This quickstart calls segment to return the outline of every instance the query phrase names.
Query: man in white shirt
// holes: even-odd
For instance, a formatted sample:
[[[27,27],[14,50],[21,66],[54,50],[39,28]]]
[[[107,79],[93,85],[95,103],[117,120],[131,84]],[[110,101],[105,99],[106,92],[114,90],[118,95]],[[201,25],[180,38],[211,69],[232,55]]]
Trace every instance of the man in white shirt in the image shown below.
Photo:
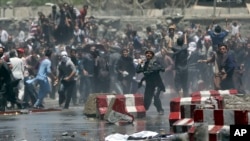
[[[12,64],[12,68],[11,70],[15,79],[21,79],[21,81],[19,81],[19,85],[18,87],[19,91],[18,94],[18,98],[21,100],[23,100],[24,92],[24,81],[23,83],[24,75],[24,64],[22,60],[22,59],[17,57],[17,53],[16,50],[11,50],[9,54],[10,60],[11,66]]]
[[[8,40],[8,36],[9,36],[6,30],[4,30],[1,26],[0,28],[0,32],[1,38],[0,36],[1,43],[5,44]]]
[[[231,35],[234,36],[238,36],[240,32],[241,23],[240,25],[239,23],[235,21],[233,22],[232,22],[230,26],[231,26]]]

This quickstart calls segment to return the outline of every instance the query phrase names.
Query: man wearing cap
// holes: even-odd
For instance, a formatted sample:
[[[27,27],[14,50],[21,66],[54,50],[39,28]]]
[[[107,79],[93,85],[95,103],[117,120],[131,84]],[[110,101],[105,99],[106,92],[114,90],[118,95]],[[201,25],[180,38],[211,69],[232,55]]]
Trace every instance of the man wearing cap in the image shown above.
[[[176,28],[177,27],[173,24],[169,26],[168,31],[168,36],[167,34],[164,38],[166,43],[164,47],[166,48],[170,48],[176,45],[177,38],[179,37],[178,34],[175,33]]]
[[[176,46],[176,43],[179,36],[178,33],[175,32],[176,28],[175,24],[173,24],[169,26],[168,31],[163,31],[162,34],[163,37],[161,43],[162,48],[165,48],[167,52],[167,53],[172,54],[173,54],[173,51],[170,49],[175,46]]]
[[[146,109],[147,111],[151,105],[152,99],[154,96],[154,104],[159,114],[162,115],[164,114],[164,110],[163,110],[160,98],[159,98],[161,91],[165,91],[165,87],[162,81],[160,74],[161,71],[164,71],[164,69],[160,63],[154,58],[154,52],[150,50],[145,51],[146,61],[140,60],[136,70],[137,73],[143,73],[144,75],[144,77],[142,78],[143,82],[145,79],[146,84],[144,96],[144,105]]]

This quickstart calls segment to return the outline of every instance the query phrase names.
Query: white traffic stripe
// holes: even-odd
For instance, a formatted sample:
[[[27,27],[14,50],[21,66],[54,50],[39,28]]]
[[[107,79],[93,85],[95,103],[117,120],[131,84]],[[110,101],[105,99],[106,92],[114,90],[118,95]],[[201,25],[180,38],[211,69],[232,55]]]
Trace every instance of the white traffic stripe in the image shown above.
[[[181,98],[180,101],[180,105],[187,105],[192,103],[192,97],[184,97],[186,98]]]
[[[222,125],[234,125],[235,124],[234,121],[235,123],[235,118],[238,118],[236,117],[235,116],[235,111],[234,110],[230,110],[224,109],[223,112],[223,117],[217,117],[219,118],[223,118],[224,124]]]
[[[106,96],[107,98],[107,105],[109,106],[110,103],[113,97],[114,99],[115,95],[108,95]]]
[[[212,127],[213,129],[215,125],[208,125],[208,131],[211,131]]]
[[[200,95],[203,96],[210,96],[211,94],[211,92],[209,91],[200,91]]]
[[[250,125],[250,112],[247,113],[248,121],[248,125]]]
[[[201,100],[200,104],[204,104],[207,99],[209,99],[209,97],[201,97],[201,98],[200,102]]]
[[[194,121],[193,123],[193,119],[189,118],[183,118],[185,119],[178,120],[178,121],[173,124],[178,126],[179,125],[193,125]]]
[[[203,121],[209,124],[209,125],[213,125],[215,120],[214,117],[214,110],[203,110]]]
[[[218,93],[221,95],[229,95],[230,94],[230,90],[218,90]]]
[[[135,103],[135,96],[132,94],[126,94],[125,97],[125,104],[126,108],[129,113],[136,113],[137,111]]]

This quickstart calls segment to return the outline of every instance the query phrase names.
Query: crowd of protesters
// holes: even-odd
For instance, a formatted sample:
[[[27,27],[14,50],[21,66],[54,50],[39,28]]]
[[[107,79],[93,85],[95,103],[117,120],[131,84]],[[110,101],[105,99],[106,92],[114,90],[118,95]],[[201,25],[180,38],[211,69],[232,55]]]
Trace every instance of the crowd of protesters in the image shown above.
[[[0,110],[4,110],[4,107],[13,108],[14,105],[19,105],[19,108],[31,107],[38,108],[44,108],[47,103],[43,101],[47,94],[53,99],[59,98],[58,105],[68,110],[71,101],[73,105],[84,104],[91,93],[108,93],[125,94],[143,92],[146,85],[145,98],[145,105],[148,109],[150,105],[155,87],[158,87],[156,100],[159,102],[155,104],[159,113],[162,114],[163,110],[160,103],[159,94],[167,89],[175,89],[176,95],[183,96],[189,96],[190,92],[201,90],[220,89],[238,89],[240,93],[245,93],[249,79],[250,63],[247,63],[250,58],[250,40],[241,36],[240,31],[240,23],[226,20],[225,25],[219,25],[213,22],[205,28],[201,25],[197,24],[193,24],[187,27],[179,29],[174,22],[168,26],[159,25],[155,27],[147,26],[145,33],[147,38],[142,38],[137,33],[132,24],[128,24],[120,36],[113,31],[111,25],[105,25],[104,31],[98,32],[99,26],[93,16],[87,17],[88,13],[88,6],[84,5],[82,9],[78,10],[74,6],[64,3],[64,4],[52,6],[52,11],[50,15],[45,15],[41,12],[38,13],[38,18],[32,21],[28,28],[28,33],[20,26],[17,35],[11,35],[2,27],[0,27],[1,42],[0,49],[0,56],[1,60],[0,65]],[[157,70],[161,77],[158,79],[151,78],[147,76],[148,70]],[[160,63],[162,67],[161,69],[153,68],[157,65],[153,62],[149,62],[145,64],[147,57]],[[143,68],[146,64],[146,69],[138,69],[139,65]],[[149,76],[154,77],[159,75],[154,74]],[[18,85],[12,83],[18,81]],[[152,56],[147,56],[150,52]],[[143,72],[143,76],[138,72]],[[6,104],[10,101],[10,105]]]

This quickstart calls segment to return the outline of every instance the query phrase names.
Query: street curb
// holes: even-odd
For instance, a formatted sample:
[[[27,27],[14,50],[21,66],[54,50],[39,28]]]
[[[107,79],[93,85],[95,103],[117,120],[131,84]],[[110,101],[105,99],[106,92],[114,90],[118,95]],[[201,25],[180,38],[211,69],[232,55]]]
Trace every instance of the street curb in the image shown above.
[[[21,114],[36,113],[45,112],[49,112],[62,111],[62,109],[50,108],[46,109],[28,109],[14,110],[8,111],[0,112],[0,115],[14,115],[15,114],[16,115]]]

